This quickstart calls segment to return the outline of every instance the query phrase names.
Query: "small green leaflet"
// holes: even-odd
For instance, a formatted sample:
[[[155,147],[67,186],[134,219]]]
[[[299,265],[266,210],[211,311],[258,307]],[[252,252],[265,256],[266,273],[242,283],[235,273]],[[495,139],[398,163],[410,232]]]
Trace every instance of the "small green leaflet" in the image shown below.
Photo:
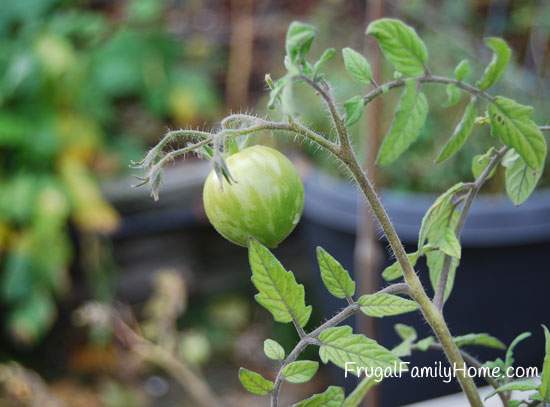
[[[533,110],[531,106],[522,105],[508,98],[497,96],[493,102],[489,106],[489,113],[491,125],[491,134],[495,135],[506,145],[512,148],[522,157],[529,167],[535,170],[542,170],[546,156],[547,150],[545,139],[537,125],[531,119]]]
[[[486,68],[481,79],[476,84],[482,91],[489,88],[499,80],[503,74],[511,58],[511,50],[507,44],[503,39],[496,37],[485,38],[485,43],[493,52],[492,60]]]
[[[443,105],[446,107],[450,107],[456,105],[460,100],[462,95],[461,91],[456,85],[452,84],[447,84],[445,90],[446,88],[447,99],[446,103]]]
[[[514,150],[510,150],[506,161],[505,182],[506,192],[511,201],[516,205],[520,205],[527,200],[534,190],[542,174],[542,170],[535,170],[528,166],[522,158]]]
[[[364,101],[362,97],[358,95],[352,97],[344,102],[345,118],[345,123],[347,127],[349,127],[356,123],[361,117],[363,113],[364,107]]]
[[[513,366],[514,362],[513,353],[515,348],[518,344],[531,336],[531,332],[524,332],[516,337],[509,346],[506,353],[505,357],[505,361],[504,363],[506,368]]]
[[[293,405],[293,407],[342,407],[342,403],[344,402],[345,395],[344,391],[341,387],[333,386],[329,386],[326,391],[322,393],[316,394],[305,400],[299,402]]]
[[[292,272],[286,271],[279,261],[274,257],[268,249],[255,240],[251,240],[249,244],[249,261],[252,271],[252,282],[259,292],[255,297],[256,301],[273,314],[275,321],[286,323],[294,321],[302,328],[307,323],[311,314],[312,306],[305,306],[305,295],[303,285],[297,283]]]
[[[373,80],[371,67],[367,60],[363,55],[356,51],[350,48],[343,48],[342,53],[344,64],[346,69],[354,79],[361,83],[366,84],[370,84]]]
[[[475,103],[476,105],[476,99],[474,96],[467,105],[462,118],[456,127],[451,137],[447,142],[439,154],[436,160],[436,163],[440,163],[451,157],[462,148],[465,143],[472,132],[474,126],[476,114]]]
[[[398,323],[399,324],[395,324],[394,328],[397,333],[402,340],[411,340],[413,343],[417,338],[417,334],[416,330],[412,327],[404,324]]]
[[[377,162],[383,166],[390,164],[398,158],[417,139],[424,124],[428,113],[428,103],[425,95],[421,92],[417,92],[417,84],[414,79],[406,80],[405,89],[402,94],[389,132],[385,137],[378,155]]]
[[[397,315],[417,310],[419,305],[414,301],[395,295],[386,293],[377,293],[375,294],[361,296],[358,301],[361,311],[365,314],[372,317],[381,317]]]
[[[313,26],[298,21],[294,21],[289,26],[286,37],[286,53],[289,58],[291,63],[294,64],[301,62],[307,54],[316,35],[316,32]]]
[[[321,343],[319,351],[320,358],[324,364],[331,362],[345,370],[347,362],[353,364],[348,366],[348,371],[357,375],[361,373],[358,369],[382,367],[395,367],[396,363],[399,364],[400,360],[387,349],[378,344],[377,342],[363,335],[353,334],[351,326],[341,326],[326,329],[318,336]]]
[[[439,250],[434,250],[436,251],[431,251],[426,254],[428,269],[429,267],[429,275],[431,284],[434,291],[437,290],[438,284],[445,260],[445,253]],[[450,257],[451,260],[445,293],[444,298],[446,301],[451,292],[454,285],[454,280],[459,262],[458,258]]]
[[[335,297],[343,299],[347,297],[352,297],[355,293],[356,288],[355,283],[351,278],[349,274],[338,261],[322,248],[317,246],[317,258],[323,283],[330,293]]]
[[[462,59],[456,67],[454,71],[454,75],[455,79],[459,81],[463,81],[468,78],[471,72],[471,66],[469,60],[465,59]]]
[[[392,281],[399,278],[403,277],[403,272],[401,267],[398,261],[395,261],[391,266],[386,267],[382,273],[382,277],[383,277],[385,281]],[[414,268],[417,262],[420,255],[419,251],[407,254],[409,261]]]
[[[543,368],[541,376],[541,383],[539,392],[541,396],[545,402],[550,402],[550,333],[547,327],[543,324],[544,335],[545,333],[545,355],[543,364]]]
[[[375,377],[364,377],[359,383],[356,387],[344,401],[341,407],[358,407],[361,403],[371,388],[378,384]]]
[[[282,374],[285,380],[292,383],[303,383],[307,382],[314,376],[317,371],[319,367],[319,363],[315,361],[303,360],[299,361],[291,362],[282,369]]]
[[[415,344],[415,348],[421,351],[427,351],[430,347],[431,345],[435,343],[435,339],[433,336],[429,336],[419,341]]]
[[[262,396],[270,393],[273,389],[274,385],[272,381],[266,379],[259,374],[250,370],[241,367],[239,370],[239,380],[244,388],[249,392],[253,394]]]
[[[371,35],[376,38],[385,57],[391,62],[395,69],[405,75],[414,76],[423,74],[428,58],[428,52],[425,45],[413,28],[396,19],[382,18],[369,24],[366,31],[366,35]]]
[[[268,109],[274,109],[277,103],[281,103],[281,98],[283,91],[290,80],[288,76],[284,76],[274,82],[273,86],[270,91],[270,94],[268,104]]]
[[[475,179],[478,179],[487,167],[491,161],[495,154],[495,150],[492,146],[488,151],[482,154],[474,156],[472,160],[472,173]],[[496,165],[487,177],[486,179],[490,179],[494,175],[496,171]]]
[[[485,398],[485,401],[492,397],[498,393],[508,391],[524,391],[535,390],[538,388],[538,384],[531,379],[522,380],[514,381],[507,383],[499,387]]]
[[[318,75],[320,70],[325,63],[332,59],[333,59],[336,54],[336,50],[333,48],[327,48],[322,54],[318,61],[314,64],[313,69],[313,75],[314,77]]]
[[[506,345],[496,338],[488,334],[484,333],[474,333],[455,337],[454,336],[453,340],[458,347],[471,346],[480,346],[497,349],[506,349]]]
[[[264,354],[269,358],[273,360],[283,360],[285,357],[285,352],[283,348],[279,343],[272,339],[266,339],[264,342],[263,350],[264,348]]]

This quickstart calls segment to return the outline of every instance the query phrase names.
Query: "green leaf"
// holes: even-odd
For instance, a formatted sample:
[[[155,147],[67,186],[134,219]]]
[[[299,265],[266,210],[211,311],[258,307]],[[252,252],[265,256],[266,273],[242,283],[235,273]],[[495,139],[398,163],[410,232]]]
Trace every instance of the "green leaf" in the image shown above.
[[[495,150],[492,146],[486,153],[474,156],[472,160],[472,173],[475,179],[478,179],[487,167],[491,161],[495,154]],[[486,179],[490,179],[494,175],[496,171],[496,167],[491,170],[490,174],[489,174]]]
[[[419,341],[415,344],[415,348],[421,351],[427,351],[430,347],[431,345],[435,343],[435,339],[433,336],[429,336]]]
[[[450,107],[456,105],[460,100],[462,95],[461,91],[456,85],[452,84],[447,84],[445,90],[446,88],[447,99],[446,104],[445,102],[444,107]]]
[[[259,374],[250,370],[241,367],[239,370],[239,380],[244,388],[249,392],[253,394],[262,396],[268,394],[273,390],[274,384],[272,381],[266,379]]]
[[[520,104],[511,99],[499,96],[497,96],[494,101],[489,106],[489,113],[491,124],[491,134],[495,135],[506,145],[512,148],[522,157],[529,167],[535,170],[542,170],[546,155],[547,149],[545,140],[537,125],[531,120],[532,112],[532,107]]]
[[[528,166],[524,160],[518,154],[514,154],[514,158],[509,160],[505,172],[505,185],[507,194],[510,199],[515,205],[519,205],[526,201],[535,189],[538,182],[542,174],[542,170],[535,170]]]
[[[429,275],[431,284],[434,291],[437,289],[439,282],[444,263],[445,253],[439,250],[434,250],[436,251],[431,251],[426,254],[428,269],[429,267]],[[444,297],[446,301],[452,291],[453,286],[457,268],[459,263],[458,259],[454,257],[451,257],[451,260],[445,293]]]
[[[437,163],[441,163],[451,157],[462,148],[465,143],[472,132],[474,126],[476,114],[475,103],[476,105],[476,98],[472,98],[466,108],[462,118],[456,127],[451,137],[447,142],[439,154],[436,160]]]
[[[358,407],[361,403],[371,388],[379,383],[375,377],[364,377],[355,388],[344,401],[341,407]]]
[[[344,391],[341,387],[333,386],[329,386],[326,391],[322,393],[316,394],[305,400],[299,402],[293,405],[293,407],[342,407],[342,403],[344,402],[345,395]]]
[[[421,92],[417,92],[416,85],[416,81],[410,79],[406,81],[405,89],[402,94],[389,132],[384,139],[378,155],[377,162],[381,165],[385,166],[396,160],[418,137],[427,117],[428,109],[428,103],[425,95]]]
[[[345,123],[347,127],[349,127],[356,123],[361,117],[363,113],[364,107],[364,101],[361,96],[357,95],[352,97],[344,102],[345,118]]]
[[[319,264],[322,281],[330,293],[335,297],[343,299],[347,297],[352,297],[355,293],[356,286],[354,281],[351,278],[349,274],[338,261],[322,248],[317,246],[317,259]]]
[[[319,367],[319,363],[315,361],[303,360],[290,363],[282,369],[282,373],[285,380],[292,383],[304,383],[309,381],[314,376],[317,371]]]
[[[269,358],[273,360],[283,360],[285,357],[285,351],[281,345],[279,343],[272,339],[266,339],[264,342],[264,354]]]
[[[273,87],[270,91],[270,95],[268,103],[268,109],[274,109],[276,104],[280,103],[282,94],[285,87],[289,82],[289,78],[286,76],[279,79],[274,82]]]
[[[531,332],[524,332],[516,337],[509,346],[506,353],[505,358],[505,367],[507,368],[513,366],[514,362],[513,353],[516,346],[521,342],[531,336]]]
[[[47,331],[55,320],[56,316],[56,309],[54,301],[50,293],[42,290],[34,290],[31,295],[18,303],[11,311],[7,319],[6,324],[11,335],[18,341],[23,344],[30,344],[34,343],[42,337]]]
[[[371,35],[376,38],[385,57],[392,63],[396,70],[406,75],[423,75],[428,58],[428,52],[423,42],[413,28],[396,19],[384,18],[370,23],[366,30],[367,35]]]
[[[493,52],[492,60],[486,68],[481,79],[475,84],[482,90],[488,89],[498,81],[504,72],[511,58],[511,50],[507,44],[503,39],[496,37],[485,38],[485,43]]]
[[[501,392],[516,391],[524,391],[535,390],[538,388],[538,384],[531,379],[522,380],[514,381],[507,383],[499,387],[494,391],[484,398],[486,400]]]
[[[382,277],[383,277],[385,281],[392,281],[399,278],[403,277],[403,271],[398,261],[395,261],[392,265],[386,267],[382,273]],[[407,254],[409,261],[413,267],[415,266],[421,253],[417,251],[412,253]]]
[[[344,48],[342,52],[344,63],[346,69],[351,75],[354,79],[361,83],[366,84],[370,84],[373,80],[371,67],[367,60],[363,55],[356,51],[350,48]]]
[[[392,368],[401,361],[387,349],[378,344],[377,342],[363,335],[353,334],[351,326],[340,326],[326,329],[318,336],[321,343],[319,351],[320,358],[324,364],[331,362],[343,369],[346,369],[346,363],[350,364],[347,370],[359,376],[361,369],[370,369],[378,367],[385,368]]]
[[[545,402],[550,402],[550,333],[548,329],[545,325],[542,325],[544,331],[545,337],[545,354],[542,373],[541,375],[540,394]]]
[[[289,26],[286,37],[286,53],[289,58],[291,63],[294,64],[301,63],[307,54],[316,35],[316,32],[313,26],[298,21],[294,21]]]
[[[397,333],[402,340],[410,340],[414,342],[417,338],[417,334],[416,330],[412,327],[404,324],[398,323],[399,324],[395,324],[394,328]]]
[[[395,295],[386,293],[377,293],[375,294],[361,296],[358,301],[361,311],[365,314],[372,317],[381,317],[397,315],[417,310],[419,305],[414,301]]]
[[[333,59],[336,54],[336,50],[333,48],[328,48],[323,52],[318,61],[314,64],[313,71],[314,76],[318,75],[319,71],[325,63],[332,59]]]
[[[454,336],[453,340],[458,347],[471,346],[480,346],[497,349],[506,349],[506,345],[496,338],[488,334],[484,333],[474,333],[455,337]]]
[[[441,251],[449,256],[460,259],[461,255],[461,246],[459,241],[453,228],[447,227],[444,232],[440,241],[439,239],[439,247]]]
[[[456,67],[454,71],[454,76],[456,80],[460,81],[464,81],[470,75],[471,71],[471,66],[469,60],[465,59],[462,59]]]
[[[268,249],[255,240],[251,240],[249,244],[249,261],[252,271],[252,282],[259,292],[255,297],[256,301],[273,314],[275,321],[286,323],[294,321],[302,328],[307,323],[311,314],[312,306],[305,306],[305,295],[303,285],[297,283],[292,272],[286,271],[279,261],[274,257]]]

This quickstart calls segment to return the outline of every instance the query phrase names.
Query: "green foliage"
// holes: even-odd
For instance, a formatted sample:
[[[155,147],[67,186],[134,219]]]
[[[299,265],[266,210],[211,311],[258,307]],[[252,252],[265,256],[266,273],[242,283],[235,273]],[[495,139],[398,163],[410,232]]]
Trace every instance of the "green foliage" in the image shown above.
[[[291,23],[287,31],[286,40],[286,54],[291,65],[303,65],[306,54],[308,53],[316,34],[314,27],[311,25],[296,21]]]
[[[440,276],[443,270],[445,259],[445,253],[439,250],[434,250],[426,253],[427,263],[429,271],[429,276],[432,287],[435,291],[439,285]],[[458,258],[451,257],[448,277],[444,297],[446,301],[453,289],[456,272],[459,262]]]
[[[543,325],[543,328],[545,336],[545,355],[543,363],[543,368],[541,376],[541,381],[540,388],[539,392],[544,402],[550,402],[550,333],[547,327]]]
[[[272,339],[266,339],[264,342],[264,354],[269,358],[273,360],[283,360],[285,357],[285,351],[281,345],[279,343]]]
[[[475,84],[482,90],[486,90],[495,84],[502,76],[511,58],[511,50],[505,41],[497,37],[485,38],[485,43],[493,52],[492,60],[486,68],[481,79]]]
[[[375,341],[363,335],[353,333],[351,326],[341,326],[325,329],[319,336],[320,345],[319,354],[323,363],[331,362],[344,370],[347,363],[354,363],[355,369],[347,369],[352,373],[359,375],[357,369],[363,368],[388,367],[394,367],[396,363],[400,363],[399,359],[388,350],[380,345]]]
[[[241,367],[239,370],[239,380],[244,388],[249,392],[253,394],[262,396],[270,393],[273,389],[274,385],[272,381],[266,379],[260,374],[247,369]]]
[[[371,67],[366,58],[361,54],[354,50],[350,48],[345,48],[341,51],[346,69],[355,80],[363,84],[369,84],[373,81],[372,71]]]
[[[275,258],[268,249],[255,240],[251,240],[249,244],[249,261],[252,272],[252,282],[259,292],[255,297],[256,301],[273,314],[275,321],[284,323],[293,322],[302,327],[307,323],[311,314],[312,306],[305,306],[305,295],[303,285],[297,283],[292,272],[286,271],[279,261]]]
[[[338,298],[351,298],[355,293],[356,286],[354,281],[351,278],[348,271],[344,269],[342,265],[333,257],[321,247],[317,247],[317,258],[319,265],[322,280],[325,286],[331,294]]]
[[[356,387],[346,398],[341,406],[342,407],[355,407],[359,406],[369,391],[373,387],[377,384],[376,378],[372,377],[364,377],[359,383]]]
[[[376,38],[385,57],[392,63],[396,70],[405,75],[420,75],[424,72],[428,57],[428,52],[424,44],[413,28],[396,19],[384,18],[370,23],[367,29],[366,33]]]
[[[344,102],[345,118],[345,123],[347,127],[349,127],[356,123],[361,117],[363,113],[364,106],[364,102],[362,96],[354,96]]]
[[[505,186],[506,192],[511,201],[516,205],[520,205],[527,200],[534,190],[542,174],[542,170],[536,170],[528,166],[522,157],[512,149],[507,152],[507,156],[503,163],[506,168],[505,173]]]
[[[285,380],[292,383],[303,383],[307,382],[313,378],[317,371],[319,367],[319,363],[315,361],[303,360],[288,363],[282,370],[282,374]]]
[[[455,68],[454,73],[454,78],[459,81],[463,81],[467,79],[469,76],[471,72],[471,66],[469,60],[465,59],[464,59],[459,62]]]
[[[531,332],[524,332],[516,337],[511,343],[509,346],[505,355],[505,359],[504,363],[506,368],[508,368],[514,365],[514,360],[513,353],[515,349],[515,348],[518,344],[531,336]]]
[[[403,271],[398,261],[395,261],[393,264],[385,268],[382,273],[382,277],[387,281],[392,281],[402,277],[403,275]],[[415,252],[407,254],[409,261],[414,268],[421,254],[420,251],[415,251]]]
[[[358,302],[361,307],[361,311],[365,314],[372,317],[381,317],[398,315],[409,312],[414,311],[418,309],[418,304],[414,301],[406,299],[396,295],[384,293],[375,293],[377,294],[364,295],[359,298]]]
[[[543,167],[547,150],[545,139],[538,127],[531,119],[533,110],[532,107],[520,104],[511,99],[500,96],[496,96],[494,102],[489,105],[489,113],[491,124],[491,134],[495,135],[506,145],[512,148],[521,156],[528,166],[535,170],[540,171]]]
[[[506,345],[496,338],[488,334],[482,333],[477,334],[475,333],[459,336],[452,338],[458,347],[471,346],[480,346],[502,350],[506,349]]]
[[[341,407],[345,397],[344,391],[341,387],[333,386],[329,386],[326,391],[322,393],[316,394],[307,399],[297,403],[292,406],[294,407]]]
[[[527,380],[522,380],[514,381],[507,383],[499,387],[493,392],[484,398],[486,400],[501,392],[516,391],[525,391],[534,390],[538,389],[538,384],[534,380],[530,379],[525,379]]]
[[[378,155],[377,162],[383,166],[388,165],[395,161],[402,153],[406,151],[409,147],[418,137],[427,117],[429,107],[425,95],[421,92],[417,91],[417,82],[411,78],[406,81],[405,89],[400,99],[390,131],[385,137]]]
[[[472,173],[475,179],[478,179],[487,167],[495,154],[495,150],[492,146],[488,151],[482,154],[475,156],[472,161]],[[496,165],[490,172],[487,176],[486,179],[492,178],[496,171]]]
[[[472,132],[474,126],[476,114],[475,103],[476,105],[476,98],[472,97],[466,108],[462,118],[456,127],[451,137],[443,147],[436,160],[437,163],[441,163],[451,157],[460,150]]]

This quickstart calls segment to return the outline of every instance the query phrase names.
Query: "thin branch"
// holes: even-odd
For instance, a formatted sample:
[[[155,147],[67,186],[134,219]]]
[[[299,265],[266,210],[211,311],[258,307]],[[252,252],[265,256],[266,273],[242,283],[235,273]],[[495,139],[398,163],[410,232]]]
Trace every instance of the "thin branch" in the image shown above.
[[[539,126],[539,129],[542,131],[550,131],[550,125],[541,125],[543,126]]]
[[[497,151],[485,168],[475,181],[466,196],[460,216],[455,231],[457,238],[459,238],[472,205],[475,198],[497,165],[498,165],[509,148],[507,147],[503,147]],[[445,255],[441,273],[433,300],[436,307],[440,310],[442,310],[445,302],[444,296],[451,267],[452,260],[451,256]]]

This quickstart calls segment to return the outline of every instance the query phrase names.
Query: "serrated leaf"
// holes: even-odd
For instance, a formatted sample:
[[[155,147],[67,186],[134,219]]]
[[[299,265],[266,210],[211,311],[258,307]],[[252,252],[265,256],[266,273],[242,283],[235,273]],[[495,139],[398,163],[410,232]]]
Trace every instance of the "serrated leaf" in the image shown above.
[[[338,261],[322,248],[317,246],[317,258],[323,283],[329,292],[335,297],[343,299],[347,297],[352,297],[355,293],[356,286],[354,281],[351,278],[349,274]]]
[[[460,121],[457,125],[452,135],[439,154],[436,160],[437,163],[441,163],[451,157],[462,148],[465,143],[472,132],[474,126],[476,114],[475,103],[476,105],[476,99],[472,98],[466,107],[463,115]]]
[[[538,388],[538,384],[531,379],[522,380],[514,381],[507,383],[499,387],[494,391],[487,396],[486,396],[484,400],[487,400],[492,397],[498,393],[512,391],[524,391],[535,390]]]
[[[361,311],[365,314],[372,317],[381,317],[397,315],[418,310],[418,304],[414,301],[395,295],[386,293],[377,293],[375,294],[369,294],[361,296],[358,301]]]
[[[370,23],[366,31],[367,35],[371,35],[376,38],[384,55],[392,64],[396,70],[406,75],[423,75],[428,58],[428,52],[425,45],[413,28],[396,19],[387,18],[383,18]]]
[[[506,349],[506,345],[497,338],[485,333],[473,333],[455,337],[454,336],[453,340],[458,347],[471,346],[480,346],[497,349]]]
[[[316,35],[315,28],[311,25],[296,21],[294,21],[289,26],[286,36],[286,44],[285,42],[286,53],[289,58],[291,63],[295,64],[301,62],[309,50]]]
[[[342,50],[342,54],[346,70],[350,73],[353,78],[359,82],[365,84],[370,84],[373,78],[372,75],[372,70],[370,65],[367,60],[363,55],[356,51],[350,48],[345,48]]]
[[[300,360],[287,364],[282,370],[282,374],[285,380],[292,383],[304,383],[310,380],[314,376],[317,371],[319,367],[319,363],[315,361],[304,360]]]
[[[268,394],[273,390],[274,384],[272,381],[266,379],[260,374],[247,369],[241,367],[239,370],[239,380],[244,388],[249,392],[253,394],[262,396]]]
[[[305,294],[303,285],[297,283],[292,272],[286,271],[279,261],[275,258],[268,249],[255,240],[251,240],[249,244],[249,261],[252,271],[252,282],[259,292],[255,297],[256,301],[273,314],[275,321],[286,323],[294,321],[302,328],[307,323],[311,314],[312,306],[305,306]]]
[[[378,154],[377,161],[379,164],[384,166],[389,164],[396,160],[418,137],[427,117],[428,109],[428,103],[425,95],[421,92],[417,93],[416,82],[410,79],[406,81],[405,88],[402,94],[390,129],[383,142]]]
[[[356,123],[361,117],[363,113],[364,107],[364,102],[362,97],[357,95],[352,97],[344,102],[345,118],[345,124],[349,127]]]
[[[548,329],[545,325],[542,325],[544,331],[545,337],[545,355],[543,363],[543,368],[541,376],[541,380],[540,389],[539,393],[545,402],[550,402],[550,333]]]
[[[487,167],[495,154],[495,150],[492,146],[487,152],[474,156],[472,160],[472,173],[475,179],[478,179]],[[490,174],[489,174],[486,179],[490,179],[494,175],[496,171],[496,167],[491,170]]]
[[[327,328],[318,336],[321,343],[319,351],[320,358],[325,364],[330,361],[342,369],[346,369],[346,363],[353,363],[353,368],[348,367],[347,371],[355,374],[360,373],[360,369],[370,369],[378,367],[385,368],[393,368],[401,361],[387,349],[378,344],[377,342],[363,335],[353,334],[351,326],[338,326],[340,327]]]
[[[435,343],[435,339],[433,336],[429,336],[419,341],[415,344],[415,348],[421,351],[427,351],[430,347],[431,345]]]
[[[507,194],[510,199],[515,205],[519,205],[526,201],[535,189],[542,174],[542,170],[535,170],[528,166],[521,156],[516,154],[515,159],[507,165],[505,172],[505,186]]]
[[[511,99],[499,96],[497,96],[493,102],[489,106],[489,113],[491,124],[491,134],[495,135],[506,145],[512,148],[522,157],[529,167],[535,170],[542,170],[546,156],[547,149],[545,140],[538,126],[531,120],[532,112],[532,107],[520,104]]]
[[[264,354],[269,358],[273,360],[283,360],[285,357],[285,351],[283,347],[279,343],[272,339],[265,339],[263,348],[264,350]]]
[[[516,337],[511,343],[508,348],[505,357],[505,361],[504,363],[506,368],[513,366],[514,362],[513,353],[516,346],[521,342],[531,336],[531,332],[524,332]]]
[[[465,59],[464,59],[459,62],[455,68],[454,72],[454,76],[456,80],[461,81],[465,80],[470,75],[471,71],[471,66],[469,60]]]
[[[511,57],[511,50],[507,44],[503,39],[496,37],[485,38],[485,43],[493,52],[492,60],[486,68],[480,80],[475,84],[482,90],[487,89],[497,82],[505,71]]]
[[[371,388],[379,383],[375,377],[364,377],[359,383],[356,387],[346,398],[341,406],[342,407],[358,407],[361,403]]]
[[[434,291],[437,290],[445,259],[445,253],[439,250],[434,250],[436,251],[431,251],[426,254],[428,269],[429,267],[429,276],[432,287]],[[451,257],[451,261],[449,271],[446,288],[445,289],[444,298],[446,301],[453,289],[456,272],[459,262],[458,258]]]
[[[392,265],[386,267],[382,273],[382,277],[383,277],[385,281],[392,281],[399,278],[403,277],[403,271],[398,261],[395,261]],[[409,261],[413,267],[415,266],[421,253],[417,251],[412,253],[407,254]]]
[[[322,393],[316,394],[305,400],[299,402],[293,405],[293,407],[342,407],[342,403],[344,402],[345,395],[344,391],[341,387],[333,386],[329,386],[326,391]]]
[[[417,338],[417,334],[416,330],[412,327],[404,324],[399,323],[394,325],[394,328],[397,333],[402,340],[410,340],[414,342]]]

